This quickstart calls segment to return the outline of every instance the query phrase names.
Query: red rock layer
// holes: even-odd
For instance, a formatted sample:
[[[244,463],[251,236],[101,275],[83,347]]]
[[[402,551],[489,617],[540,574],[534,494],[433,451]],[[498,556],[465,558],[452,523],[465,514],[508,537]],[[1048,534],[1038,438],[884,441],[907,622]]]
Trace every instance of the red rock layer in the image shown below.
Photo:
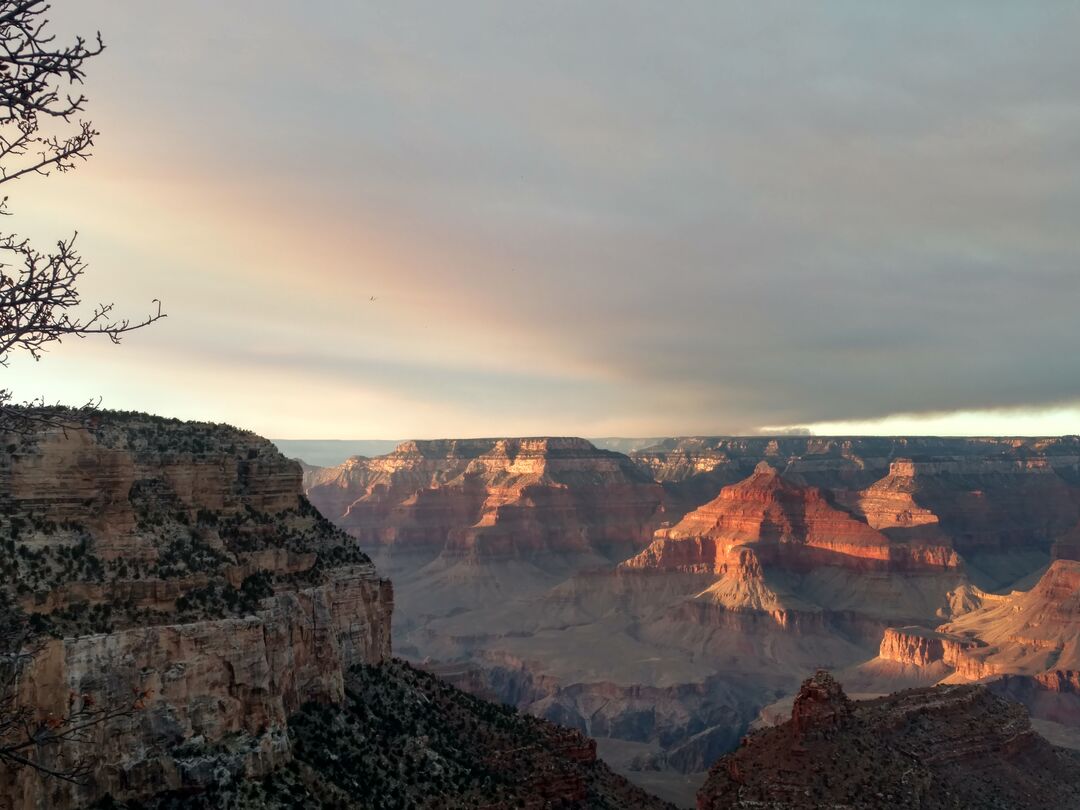
[[[1015,592],[1009,597],[983,596],[985,605],[933,630],[917,627],[892,628],[886,631],[879,652],[880,659],[918,666],[928,666],[939,662],[952,669],[951,680],[982,680],[1006,675],[1029,677],[1044,690],[1080,694],[1075,688],[1080,667],[1080,562],[1057,559],[1029,592]]]
[[[959,559],[947,546],[895,543],[866,523],[832,505],[820,490],[791,483],[763,461],[748,479],[723,489],[717,498],[687,515],[673,528],[657,530],[653,543],[639,555],[623,564],[626,568],[688,571],[721,574],[748,562],[743,548],[752,545],[756,561],[765,566],[776,565],[791,569],[807,569],[819,565],[837,565],[858,569],[929,570],[958,567]]]
[[[499,557],[550,551],[584,551],[614,547],[632,550],[645,544],[661,513],[661,489],[620,454],[599,450],[583,439],[539,438],[406,442],[389,455],[373,459],[352,459],[341,467],[312,478],[307,493],[314,504],[365,545],[416,548]]]
[[[923,667],[939,662],[955,668],[960,667],[967,650],[983,646],[978,640],[916,627],[886,628],[880,645],[879,656],[883,660]]]
[[[1075,488],[1080,482],[1080,439],[1074,436],[1049,439],[872,438],[696,438],[670,440],[631,454],[635,461],[664,484],[675,510],[687,511],[708,500],[708,485],[723,486],[748,475],[755,464],[765,459],[791,481],[834,491],[840,501],[894,538],[937,543],[940,536],[947,537],[958,551],[1049,550],[1052,540],[1076,525],[1079,514]]]

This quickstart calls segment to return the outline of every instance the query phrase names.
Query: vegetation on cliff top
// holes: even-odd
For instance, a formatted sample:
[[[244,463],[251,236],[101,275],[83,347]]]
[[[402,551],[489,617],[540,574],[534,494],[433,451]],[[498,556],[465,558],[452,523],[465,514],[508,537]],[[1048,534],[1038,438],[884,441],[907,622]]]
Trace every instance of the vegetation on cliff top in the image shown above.
[[[190,793],[163,795],[144,803],[119,804],[106,799],[98,807],[134,810],[217,810],[274,810],[297,807],[334,810],[434,808],[635,808],[660,810],[672,807],[624,781],[596,758],[592,742],[579,733],[470,695],[398,660],[377,666],[353,668],[348,675],[346,703],[340,707],[310,703],[289,720],[294,761],[259,781],[226,774],[220,784],[195,796]],[[197,750],[188,745],[182,753],[189,758],[215,758],[213,747]]]

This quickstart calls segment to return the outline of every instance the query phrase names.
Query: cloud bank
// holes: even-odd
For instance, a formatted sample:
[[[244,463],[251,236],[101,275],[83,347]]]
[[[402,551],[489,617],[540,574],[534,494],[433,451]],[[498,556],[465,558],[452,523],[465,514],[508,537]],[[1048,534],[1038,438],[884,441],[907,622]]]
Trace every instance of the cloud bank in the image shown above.
[[[156,295],[167,302],[169,320],[122,346],[64,346],[40,364],[17,363],[9,373],[19,394],[79,400],[100,393],[108,405],[237,422],[283,438],[565,433],[603,435],[743,432],[769,425],[879,425],[891,414],[1041,412],[1048,433],[1075,429],[1079,403],[1080,201],[1080,9],[1068,3],[751,4],[543,3],[193,2],[170,8],[128,0],[56,2],[53,18],[69,30],[102,30],[109,47],[90,74],[91,112],[104,134],[97,157],[75,174],[20,186],[10,203],[24,229],[52,240],[76,226],[91,266],[87,294],[136,309]]]

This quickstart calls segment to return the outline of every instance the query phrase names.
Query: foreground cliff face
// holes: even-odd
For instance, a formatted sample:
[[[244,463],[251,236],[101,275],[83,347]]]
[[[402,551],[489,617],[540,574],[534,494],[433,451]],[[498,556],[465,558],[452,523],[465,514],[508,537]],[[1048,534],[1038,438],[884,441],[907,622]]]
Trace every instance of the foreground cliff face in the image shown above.
[[[390,653],[391,588],[352,540],[313,510],[301,494],[301,470],[260,437],[227,427],[104,412],[88,423],[3,437],[0,454],[0,562],[8,598],[15,601],[37,632],[36,655],[19,676],[15,699],[43,724],[66,715],[73,703],[128,710],[85,731],[83,742],[47,747],[36,755],[41,766],[62,772],[85,760],[94,766],[85,785],[44,778],[30,767],[0,772],[0,808],[68,808],[109,792],[116,798],[139,797],[163,788],[196,788],[215,777],[205,761],[185,755],[184,743],[195,741],[227,751],[214,767],[255,777],[289,761],[292,755],[286,717],[308,701],[343,701],[347,667],[382,662]]]
[[[1080,754],[1053,747],[1034,732],[1023,707],[996,696],[983,686],[946,686],[902,692],[872,701],[852,702],[826,671],[805,682],[795,700],[791,721],[749,735],[738,750],[722,758],[713,768],[698,797],[698,810],[759,807],[783,808],[882,807],[958,808],[1026,808],[1071,807],[1080,802]]]

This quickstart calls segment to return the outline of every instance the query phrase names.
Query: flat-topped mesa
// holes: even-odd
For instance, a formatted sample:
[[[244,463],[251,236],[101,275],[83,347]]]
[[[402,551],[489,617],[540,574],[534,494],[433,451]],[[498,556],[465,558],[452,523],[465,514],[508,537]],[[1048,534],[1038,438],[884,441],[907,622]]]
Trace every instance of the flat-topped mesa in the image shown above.
[[[585,552],[613,548],[635,551],[647,542],[661,512],[662,493],[659,486],[621,454],[598,449],[585,439],[561,437],[419,441],[404,442],[392,454],[372,459],[352,459],[335,472],[327,471],[307,492],[313,503],[334,516],[335,522],[370,548],[385,547],[398,552],[413,550],[506,557],[546,552]]]
[[[658,530],[650,547],[623,565],[629,569],[722,573],[731,566],[733,553],[739,546],[752,545],[762,564],[800,570],[821,565],[834,565],[862,570],[877,568],[891,570],[939,570],[959,567],[958,556],[945,545],[897,543],[849,513],[834,506],[820,489],[793,483],[766,462],[761,462],[747,479],[723,489],[717,498],[685,516],[675,527]]]
[[[826,807],[919,807],[932,809],[958,807],[1073,807],[1080,801],[1080,754],[1051,746],[1033,731],[1025,709],[977,685],[945,686],[904,691],[870,701],[850,702],[833,679],[820,674],[804,683],[789,722],[754,732],[744,739],[740,748],[716,762],[698,796],[698,810],[762,807],[808,810]]]
[[[39,719],[64,716],[74,695],[103,708],[125,708],[143,694],[134,712],[87,730],[87,745],[74,743],[42,749],[41,764],[61,771],[92,751],[95,769],[86,785],[44,779],[31,768],[0,773],[0,809],[81,806],[109,792],[118,800],[138,799],[160,790],[197,786],[211,773],[173,751],[186,739],[221,748],[217,764],[258,775],[290,759],[285,717],[307,702],[343,700],[345,669],[356,663],[378,663],[390,655],[391,588],[350,538],[319,515],[302,496],[300,465],[284,458],[267,440],[227,426],[180,422],[141,415],[100,412],[85,424],[0,438],[0,567],[8,574],[2,587],[43,633],[40,652],[28,663],[14,699]]]
[[[955,668],[959,666],[967,650],[986,645],[975,639],[916,626],[886,628],[879,649],[879,658],[886,661],[921,667],[928,667],[939,662],[947,666]]]

